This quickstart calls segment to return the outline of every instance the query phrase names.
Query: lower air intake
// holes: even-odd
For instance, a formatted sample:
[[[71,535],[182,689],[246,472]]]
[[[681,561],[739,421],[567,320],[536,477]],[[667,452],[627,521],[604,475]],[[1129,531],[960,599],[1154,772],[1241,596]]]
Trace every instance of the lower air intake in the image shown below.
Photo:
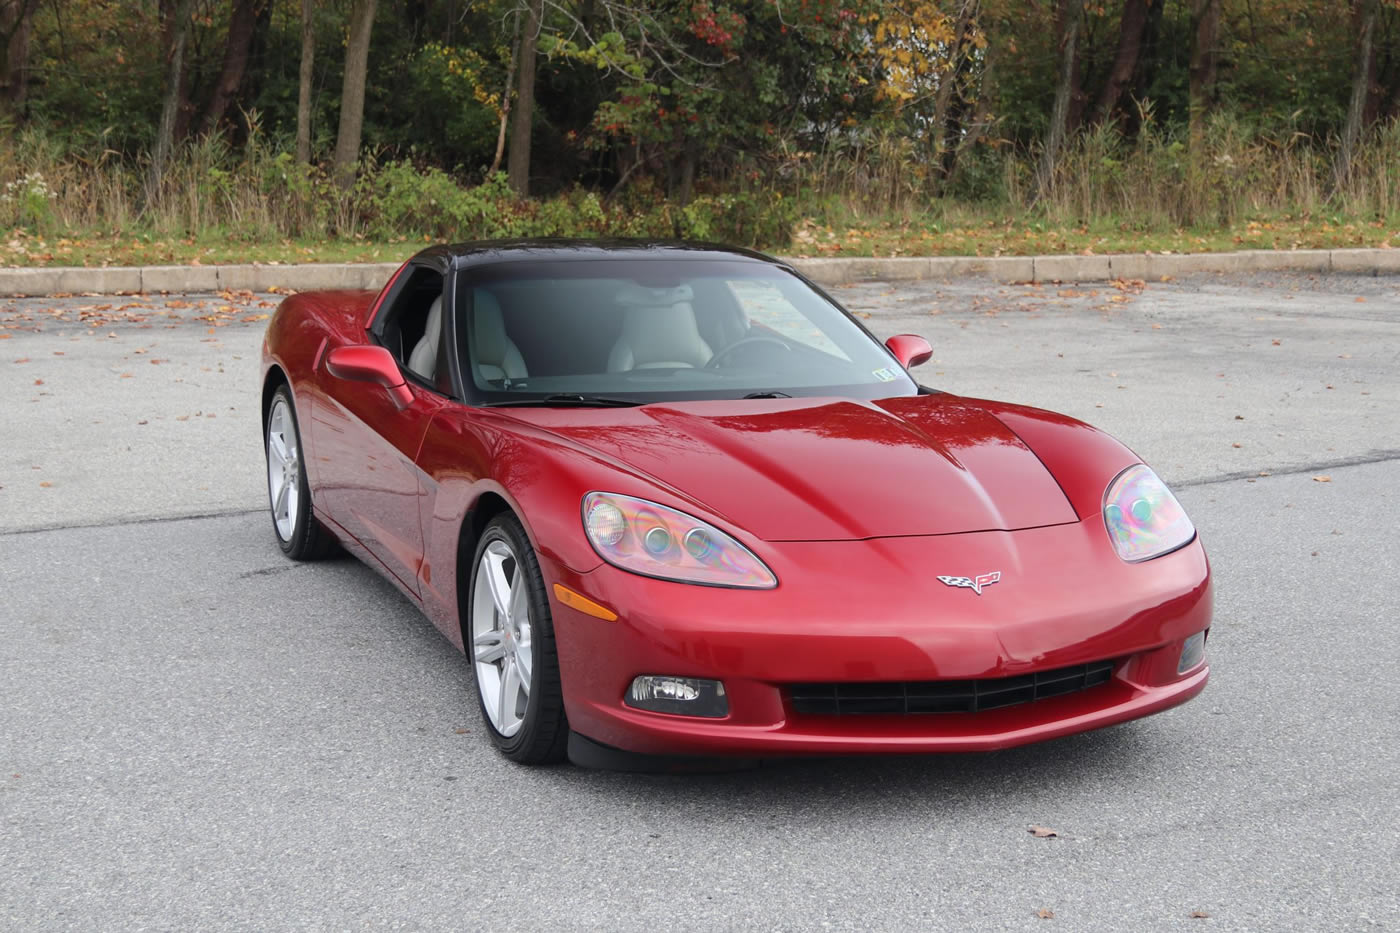
[[[1026,703],[1085,690],[1107,683],[1112,675],[1114,661],[1100,661],[1087,664],[1011,677],[951,681],[804,683],[788,685],[788,695],[795,713],[811,715],[973,713]]]

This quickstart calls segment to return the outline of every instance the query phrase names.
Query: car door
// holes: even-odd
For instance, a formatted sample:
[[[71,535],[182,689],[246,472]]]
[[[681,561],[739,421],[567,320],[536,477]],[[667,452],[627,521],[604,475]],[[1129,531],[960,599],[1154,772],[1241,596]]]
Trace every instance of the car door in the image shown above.
[[[444,293],[445,277],[439,269],[415,265],[397,282],[371,326],[369,339],[386,347],[396,357],[412,398],[406,403],[378,385],[327,378],[325,398],[315,409],[319,491],[322,506],[415,596],[419,593],[417,581],[424,554],[420,507],[425,488],[416,460],[431,419],[448,402],[452,383],[445,364],[444,306],[450,306]]]

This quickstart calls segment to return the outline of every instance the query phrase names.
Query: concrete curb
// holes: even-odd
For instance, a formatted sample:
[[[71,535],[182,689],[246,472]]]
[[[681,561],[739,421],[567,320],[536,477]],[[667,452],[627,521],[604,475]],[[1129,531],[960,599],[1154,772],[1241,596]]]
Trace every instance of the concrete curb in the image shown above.
[[[1150,280],[1194,274],[1281,271],[1362,275],[1400,275],[1400,249],[1270,250],[1190,254],[1134,254],[973,257],[879,258],[793,258],[786,260],[818,284],[831,285],[868,281],[907,281],[979,277],[998,282],[1092,282],[1121,278]],[[196,266],[0,268],[0,297],[171,292],[265,291],[274,288],[300,291],[331,288],[379,289],[397,267],[398,263],[316,263],[293,265],[248,264]]]

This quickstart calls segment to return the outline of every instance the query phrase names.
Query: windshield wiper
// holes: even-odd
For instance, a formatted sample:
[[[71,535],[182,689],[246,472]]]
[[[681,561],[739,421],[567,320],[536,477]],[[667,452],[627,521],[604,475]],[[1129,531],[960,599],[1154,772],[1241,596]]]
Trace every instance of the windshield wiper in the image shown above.
[[[534,398],[487,402],[484,407],[559,406],[602,407],[636,407],[646,403],[630,400],[570,393],[562,393],[549,395],[541,398]]]
[[[792,398],[790,394],[779,391],[756,391],[743,396],[742,399],[763,399]]]

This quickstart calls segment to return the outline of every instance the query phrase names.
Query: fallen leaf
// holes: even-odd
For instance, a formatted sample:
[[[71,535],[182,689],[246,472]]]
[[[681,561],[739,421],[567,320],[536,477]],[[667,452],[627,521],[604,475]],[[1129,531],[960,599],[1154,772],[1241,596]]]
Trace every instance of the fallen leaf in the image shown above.
[[[1237,449],[1242,447],[1242,444],[1238,443],[1234,443],[1233,442],[1232,447]]]
[[[1279,339],[1273,339],[1272,341],[1272,345],[1275,346],[1281,346],[1281,340]]]
[[[1235,415],[1233,420],[1241,421],[1245,420],[1244,416],[1240,415]]]
[[[1359,296],[1355,298],[1355,303],[1364,303],[1368,300],[1364,297]]]
[[[464,728],[461,728],[454,730],[456,735],[462,735],[469,734],[470,730]]]
[[[1331,480],[1330,475],[1321,475],[1313,477],[1313,481],[1321,483],[1330,483]]]
[[[1044,826],[1032,824],[1027,831],[1037,838],[1050,838],[1059,836],[1057,831]]]
[[[19,358],[12,361],[16,364],[22,364],[30,362],[30,358],[25,357],[23,358]]]
[[[50,488],[52,485],[52,483],[48,481],[41,481],[39,485],[43,488]]]
[[[1211,916],[1208,912],[1201,910],[1193,910],[1189,916],[1195,919],[1201,919],[1208,918]]]
[[[35,379],[33,384],[36,386],[44,385],[44,380],[40,379]]]
[[[1052,909],[1046,908],[1041,908],[1036,912],[1036,916],[1041,919],[1053,919],[1055,915]]]

